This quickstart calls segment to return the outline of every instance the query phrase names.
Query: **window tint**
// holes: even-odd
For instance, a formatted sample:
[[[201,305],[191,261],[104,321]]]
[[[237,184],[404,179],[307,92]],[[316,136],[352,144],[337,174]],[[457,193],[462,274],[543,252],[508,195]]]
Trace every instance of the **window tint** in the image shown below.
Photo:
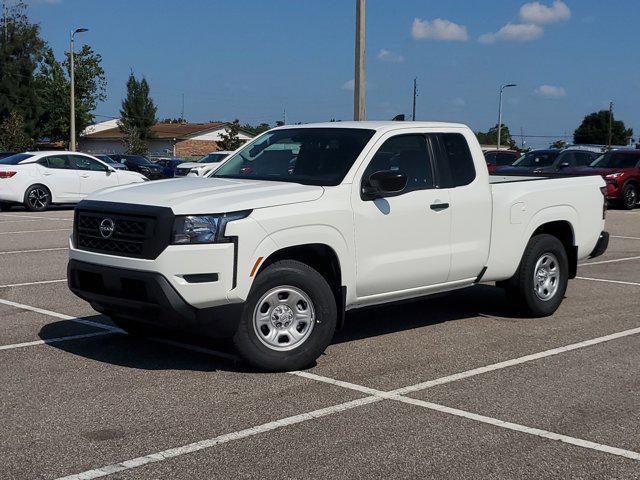
[[[497,154],[495,153],[484,153],[485,159],[488,164],[495,165],[497,164]]]
[[[444,158],[445,163],[448,165],[451,178],[451,183],[453,187],[466,185],[470,183],[475,179],[476,175],[473,159],[466,140],[462,134],[454,133],[446,133],[440,135]]]
[[[71,156],[75,162],[76,168],[79,170],[98,171],[105,172],[106,170],[105,166],[96,160],[88,157],[80,156]]]
[[[587,166],[593,161],[594,157],[592,154],[584,152],[577,152],[575,155],[575,165],[578,166]]]
[[[515,160],[516,160],[517,156],[507,153],[498,153],[497,156],[496,161],[496,165],[501,166],[511,165]]]
[[[407,184],[403,193],[433,187],[434,183],[430,157],[425,136],[421,135],[402,135],[388,139],[375,154],[363,175],[363,179],[367,179],[373,173],[386,170],[397,171],[406,175],[407,179]]]
[[[11,155],[4,158],[0,159],[0,165],[17,165],[21,162],[33,156],[34,155],[30,154],[21,153],[19,154]]]
[[[74,168],[69,156],[65,155],[53,155],[42,158],[38,163],[48,168],[57,169],[70,169]]]

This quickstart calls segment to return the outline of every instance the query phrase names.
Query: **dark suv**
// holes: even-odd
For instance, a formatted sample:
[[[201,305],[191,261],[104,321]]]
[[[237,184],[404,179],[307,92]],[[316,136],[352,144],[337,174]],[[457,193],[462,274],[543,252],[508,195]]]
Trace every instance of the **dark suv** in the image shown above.
[[[125,165],[130,170],[140,173],[151,180],[159,179],[163,178],[163,169],[161,166],[151,163],[146,157],[138,155],[120,154],[110,154],[109,156],[115,161]]]

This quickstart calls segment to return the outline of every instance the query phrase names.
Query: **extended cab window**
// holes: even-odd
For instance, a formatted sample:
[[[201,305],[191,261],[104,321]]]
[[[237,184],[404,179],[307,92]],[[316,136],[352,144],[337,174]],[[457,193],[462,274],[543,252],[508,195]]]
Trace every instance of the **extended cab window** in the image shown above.
[[[445,171],[448,168],[450,178],[448,183],[453,187],[468,185],[475,179],[476,175],[475,167],[471,153],[466,140],[462,134],[456,133],[446,133],[440,134],[442,154],[445,165]]]
[[[420,134],[410,134],[392,137],[384,142],[372,159],[363,175],[363,180],[368,179],[370,175],[379,171],[396,171],[404,174],[407,178],[407,183],[403,193],[434,187],[432,164],[425,136]]]
[[[39,164],[48,168],[57,169],[72,169],[73,167],[70,161],[70,157],[67,155],[51,155],[43,158],[38,161]]]

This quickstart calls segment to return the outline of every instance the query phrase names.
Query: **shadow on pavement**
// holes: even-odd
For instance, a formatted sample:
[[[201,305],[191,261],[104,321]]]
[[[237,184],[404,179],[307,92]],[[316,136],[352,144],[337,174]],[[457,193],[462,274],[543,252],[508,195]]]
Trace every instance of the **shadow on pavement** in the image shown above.
[[[132,368],[150,370],[178,370],[255,372],[251,368],[240,362],[163,343],[162,340],[173,341],[234,355],[233,348],[229,342],[178,332],[159,332],[157,341],[121,334],[108,335],[54,343],[49,346],[92,360]],[[333,342],[340,343],[388,334],[461,319],[477,317],[479,313],[512,319],[518,316],[510,309],[502,289],[487,285],[478,285],[460,290],[409,302],[378,306],[360,310],[347,315],[344,328],[336,333]],[[67,321],[46,324],[38,333],[43,340],[57,336],[55,332]],[[86,319],[101,321],[104,317],[97,315]]]

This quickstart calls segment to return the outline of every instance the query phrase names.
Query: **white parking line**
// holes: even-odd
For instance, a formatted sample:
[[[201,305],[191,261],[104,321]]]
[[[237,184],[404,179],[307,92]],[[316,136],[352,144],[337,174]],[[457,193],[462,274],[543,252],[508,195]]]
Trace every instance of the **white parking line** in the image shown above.
[[[4,288],[19,287],[35,285],[44,284],[59,283],[68,281],[65,279],[57,279],[55,280],[50,280],[42,281],[30,282],[11,284],[0,285],[0,289]]]
[[[616,259],[600,261],[583,263],[582,263],[577,266],[583,266],[598,265],[602,264],[615,263],[640,259],[640,256],[635,256],[633,257],[628,257]]]
[[[576,279],[591,281],[608,283],[619,284],[625,285],[640,286],[640,283],[614,280],[603,279],[597,278],[585,277],[577,276]]]
[[[0,351],[20,348],[38,345],[46,344],[50,344],[73,340],[81,339],[99,336],[110,335],[116,332],[106,331],[101,331],[84,334],[72,335],[60,337],[56,337],[52,338],[34,341],[14,344],[4,345],[0,345]]]
[[[640,237],[624,236],[620,236],[612,235],[611,238],[626,239],[636,240],[640,240]]]
[[[14,223],[35,222],[43,222],[44,219],[41,217],[37,218],[22,219],[16,220],[0,220],[0,225],[4,225]],[[53,218],[53,219],[48,218],[45,220],[54,221],[72,221],[72,219]]]
[[[33,233],[48,232],[68,231],[72,231],[68,228],[64,228],[62,229],[54,229],[32,230],[19,231],[7,232],[0,232],[0,235],[21,234]]]
[[[33,219],[50,220],[54,220],[73,221],[73,217],[68,218],[62,217],[58,217],[36,216],[27,215],[7,214],[1,214],[0,218],[18,218]]]
[[[0,255],[16,254],[21,253],[27,253],[44,252],[53,251],[68,250],[68,247],[57,247],[55,248],[36,249],[24,250],[4,251],[0,251]]]

